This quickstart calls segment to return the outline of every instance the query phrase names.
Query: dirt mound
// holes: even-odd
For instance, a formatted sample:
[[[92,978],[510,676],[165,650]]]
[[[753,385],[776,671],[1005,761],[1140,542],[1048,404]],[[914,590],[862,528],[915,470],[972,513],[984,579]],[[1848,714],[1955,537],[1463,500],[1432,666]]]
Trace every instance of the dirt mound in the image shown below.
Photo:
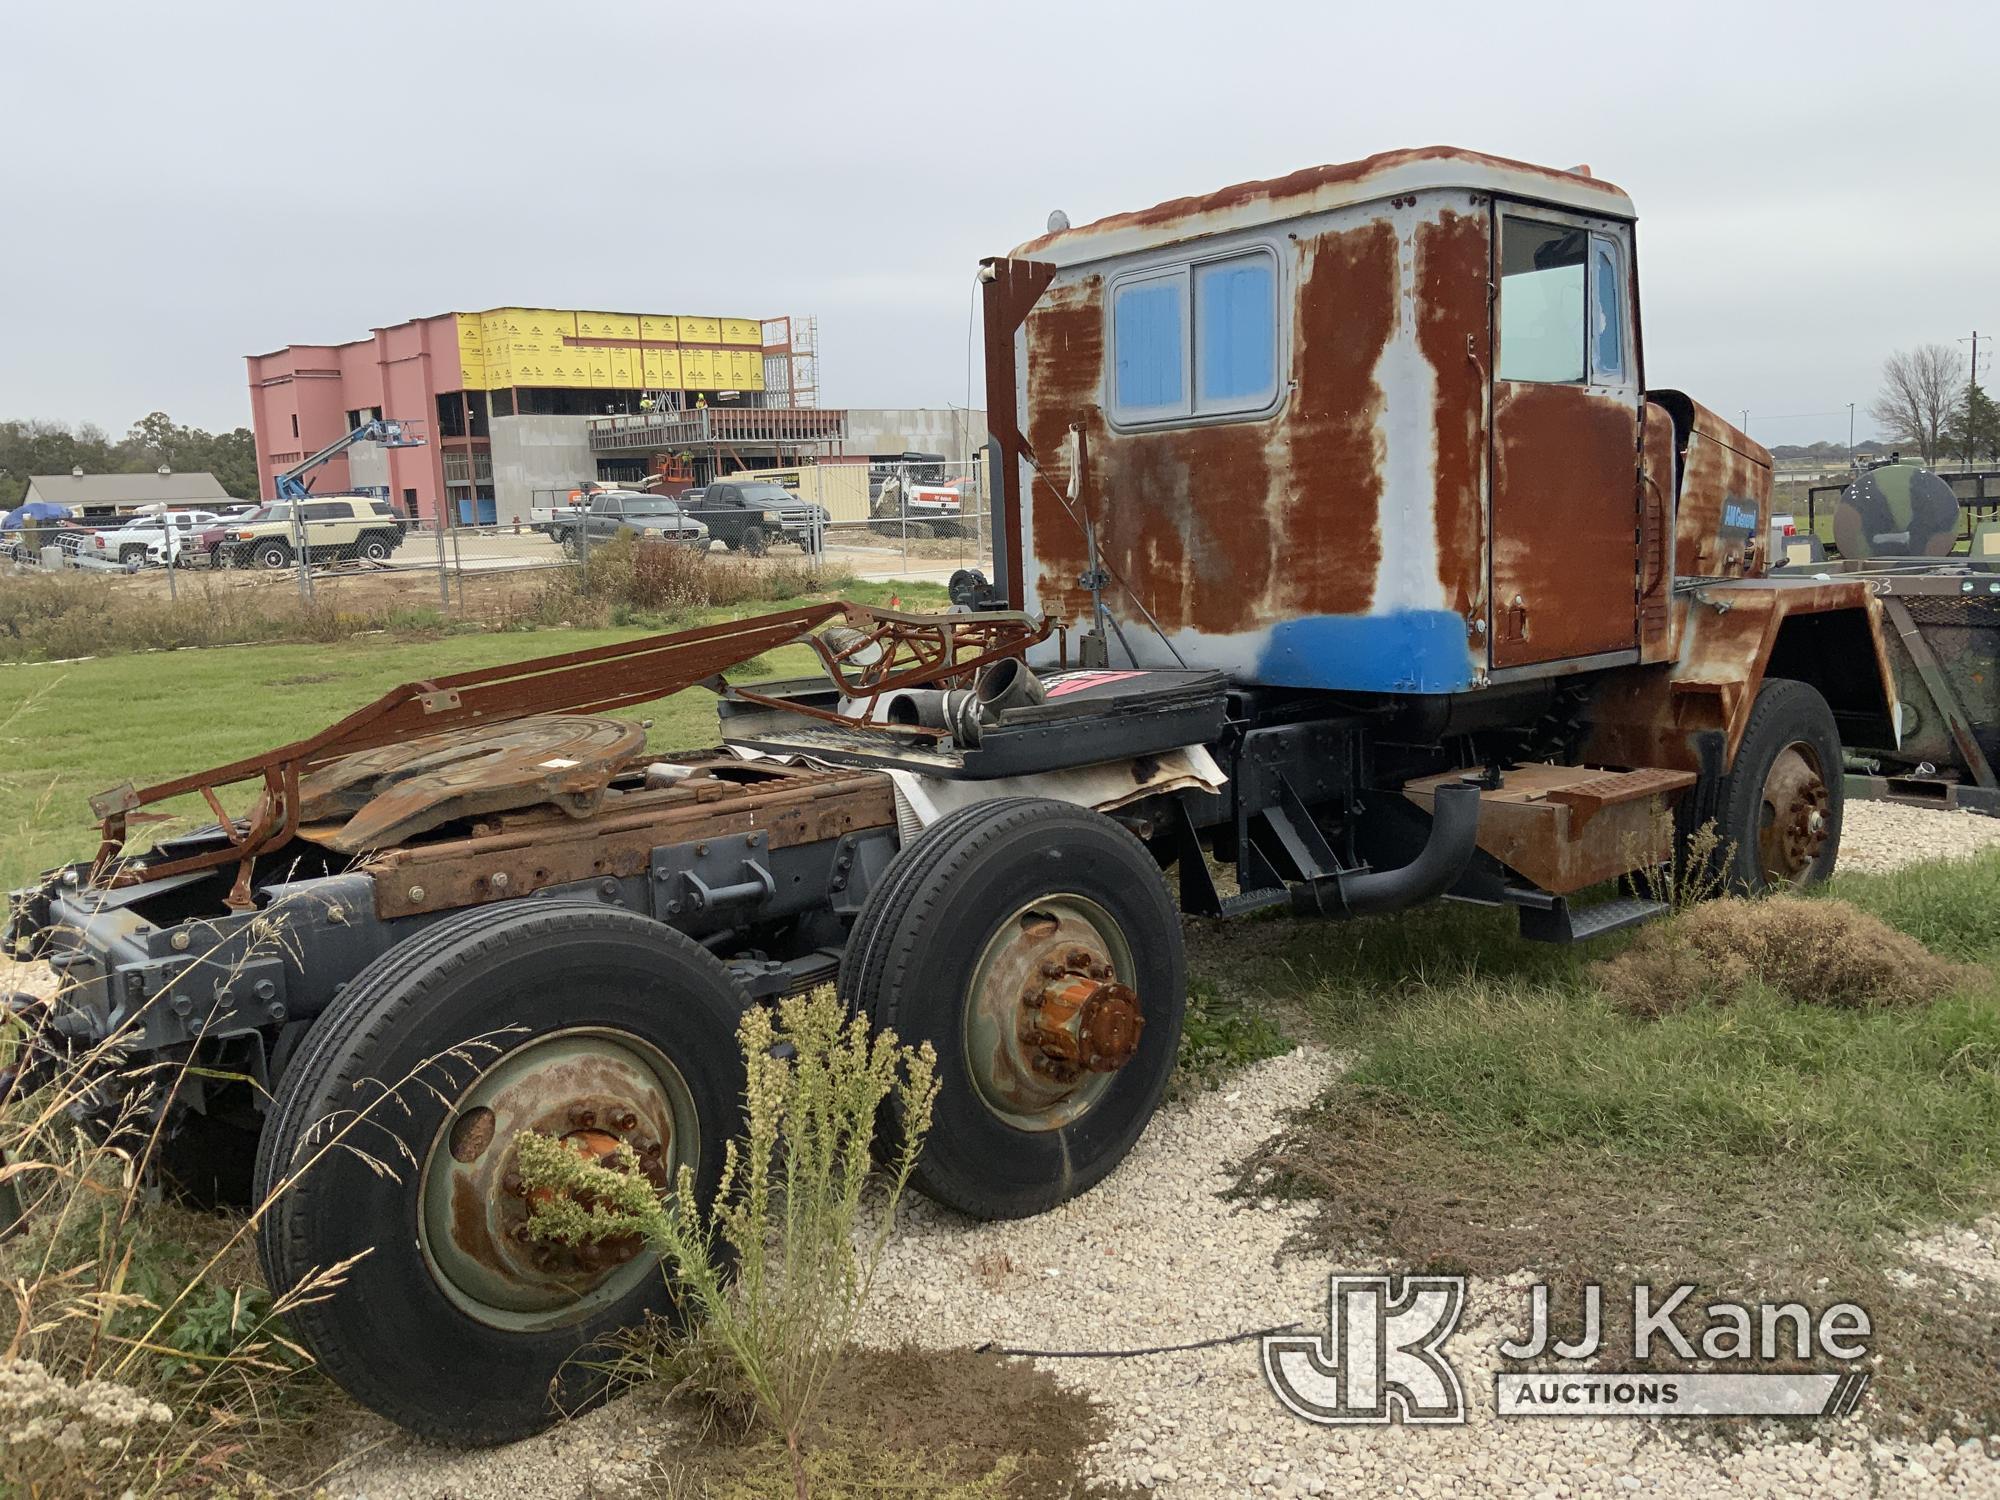
[[[1705,903],[1643,930],[1622,954],[1593,966],[1595,976],[1618,1007],[1633,1015],[1659,1017],[1703,1000],[1727,1001],[1754,981],[1796,1003],[1842,1008],[1877,1008],[1920,1004],[1962,988],[1978,971],[1942,959],[1905,934],[1845,901],[1777,895],[1758,900],[1727,898]]]

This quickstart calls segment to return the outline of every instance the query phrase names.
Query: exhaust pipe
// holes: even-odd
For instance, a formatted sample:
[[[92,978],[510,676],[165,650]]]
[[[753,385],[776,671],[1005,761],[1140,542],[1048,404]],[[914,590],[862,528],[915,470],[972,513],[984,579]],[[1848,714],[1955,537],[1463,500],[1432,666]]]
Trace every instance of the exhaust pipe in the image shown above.
[[[1470,782],[1440,785],[1433,796],[1432,829],[1423,849],[1411,863],[1392,869],[1343,872],[1299,886],[1294,893],[1294,910],[1303,915],[1359,916],[1406,908],[1442,895],[1461,877],[1475,852],[1481,789]]]

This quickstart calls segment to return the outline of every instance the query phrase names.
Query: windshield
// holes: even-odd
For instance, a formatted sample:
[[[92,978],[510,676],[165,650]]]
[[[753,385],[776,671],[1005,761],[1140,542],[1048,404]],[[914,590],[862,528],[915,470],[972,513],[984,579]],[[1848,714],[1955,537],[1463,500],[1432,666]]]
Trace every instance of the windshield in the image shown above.
[[[628,499],[624,504],[624,513],[629,516],[678,516],[680,512],[679,506],[672,500],[654,497]]]
[[[244,523],[289,519],[290,507],[288,503],[267,503],[255,507],[238,519]]]
[[[760,504],[783,504],[796,502],[797,498],[793,493],[776,484],[744,484],[738,488],[744,501]]]

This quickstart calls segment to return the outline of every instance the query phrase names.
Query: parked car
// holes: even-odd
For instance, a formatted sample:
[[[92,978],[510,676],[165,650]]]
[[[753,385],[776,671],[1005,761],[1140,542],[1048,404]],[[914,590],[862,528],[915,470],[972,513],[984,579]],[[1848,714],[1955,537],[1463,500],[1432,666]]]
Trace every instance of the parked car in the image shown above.
[[[201,530],[195,539],[194,550],[198,559],[206,561],[210,567],[222,566],[221,548],[237,525],[246,520],[261,507],[255,505],[244,505],[221,512],[216,522]]]
[[[195,510],[134,515],[115,528],[91,532],[82,551],[106,560],[114,560],[129,567],[136,565],[164,565],[171,559],[178,564],[195,556],[195,539],[201,529],[220,519],[215,511]]]
[[[302,529],[309,562],[355,559],[378,563],[387,561],[404,540],[404,526],[390,503],[363,496],[331,496],[297,502],[299,513],[294,515],[294,501],[271,501],[227,528],[211,559],[222,566],[256,566],[274,570],[293,565]]]
[[[686,512],[706,525],[712,538],[732,551],[740,550],[754,556],[762,555],[773,541],[790,541],[809,552],[817,552],[830,516],[824,507],[803,499],[775,483],[761,481],[749,482],[722,480],[680,497]]]
[[[554,522],[550,533],[573,555],[580,553],[586,537],[592,545],[610,541],[622,533],[631,533],[642,539],[677,542],[705,550],[711,538],[706,525],[688,516],[677,498],[636,491],[601,491],[591,496],[588,509],[572,520]]]

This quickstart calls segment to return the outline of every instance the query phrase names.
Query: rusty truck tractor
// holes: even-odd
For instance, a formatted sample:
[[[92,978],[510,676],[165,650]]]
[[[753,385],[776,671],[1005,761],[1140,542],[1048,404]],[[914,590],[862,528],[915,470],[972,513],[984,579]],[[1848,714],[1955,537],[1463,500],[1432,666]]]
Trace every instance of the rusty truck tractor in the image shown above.
[[[1714,823],[1739,888],[1823,879],[1840,842],[1842,742],[1893,744],[1898,708],[1866,582],[1768,576],[1769,455],[1686,395],[1645,386],[1633,205],[1600,179],[1434,148],[1308,171],[1049,233],[981,267],[997,524],[995,576],[956,579],[952,612],[921,616],[835,603],[408,685],[303,742],[161,785],[105,793],[100,852],[15,895],[11,951],[49,959],[66,981],[27,1063],[115,1036],[125,1057],[198,1063],[160,1096],[165,1173],[264,1201],[260,1248],[273,1286],[345,1263],[346,1286],[295,1314],[295,1331],[358,1399],[425,1435],[484,1443],[526,1434],[596,1393],[582,1347],[671,1300],[656,1265],[632,1243],[559,1251],[531,1237],[512,1141],[536,1128],[600,1156],[624,1146],[657,1184],[689,1167],[708,1190],[738,1119],[735,1023],[745,1007],[831,980],[848,1003],[939,1053],[942,1090],[918,1181],[934,1197],[973,1216],[1032,1215],[1098,1183],[1142,1132],[1173,1067],[1185,1000],[1180,913],[1370,914],[1441,896],[1515,908],[1528,936],[1569,942],[1660,914],[1628,874],[1674,863],[1693,829]],[[657,755],[629,711],[697,684],[719,697],[722,748]],[[801,637],[820,654],[814,678],[734,687],[728,669]],[[199,794],[216,821],[138,852],[126,838],[155,804]]]

